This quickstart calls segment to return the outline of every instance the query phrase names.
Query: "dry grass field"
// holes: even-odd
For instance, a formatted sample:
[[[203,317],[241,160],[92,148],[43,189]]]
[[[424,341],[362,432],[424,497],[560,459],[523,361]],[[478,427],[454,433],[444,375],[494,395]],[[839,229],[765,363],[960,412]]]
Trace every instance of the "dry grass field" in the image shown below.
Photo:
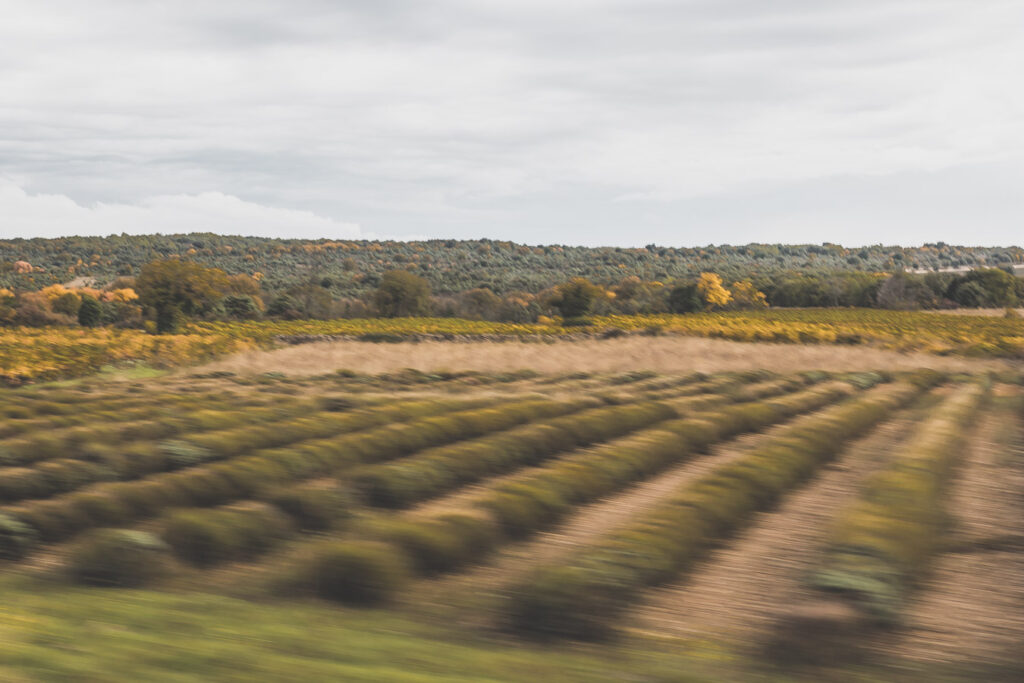
[[[950,372],[1003,371],[1016,367],[1015,361],[992,359],[986,360],[912,352],[902,352],[855,346],[748,343],[692,337],[673,336],[651,337],[635,336],[604,340],[528,342],[487,342],[453,343],[425,341],[384,344],[352,341],[318,342],[271,350],[243,352],[182,373],[225,371],[251,375],[274,371],[296,376],[316,375],[345,368],[367,373],[385,373],[410,368],[426,372],[466,370],[488,372],[531,370],[543,373],[580,372],[620,372],[647,370],[663,373],[740,371],[767,368],[783,373],[812,369],[843,371],[933,369]]]

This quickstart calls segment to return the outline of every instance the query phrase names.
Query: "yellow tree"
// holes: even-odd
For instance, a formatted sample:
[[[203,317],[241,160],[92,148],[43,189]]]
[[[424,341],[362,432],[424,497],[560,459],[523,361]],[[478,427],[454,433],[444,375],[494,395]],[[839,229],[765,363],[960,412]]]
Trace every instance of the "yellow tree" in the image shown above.
[[[733,283],[731,291],[734,305],[739,308],[744,309],[751,309],[764,308],[768,307],[765,294],[761,291],[757,290],[751,281],[748,279],[739,281]]]
[[[709,273],[705,272],[700,274],[697,284],[698,291],[703,299],[708,310],[724,307],[732,300],[732,294],[723,285],[721,277],[714,273]]]

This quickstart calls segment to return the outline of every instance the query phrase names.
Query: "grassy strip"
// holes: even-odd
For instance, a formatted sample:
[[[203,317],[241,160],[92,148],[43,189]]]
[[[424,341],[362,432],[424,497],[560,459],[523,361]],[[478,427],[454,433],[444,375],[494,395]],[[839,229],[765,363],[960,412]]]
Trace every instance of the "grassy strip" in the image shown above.
[[[866,480],[856,501],[840,512],[828,537],[823,561],[811,580],[811,585],[850,602],[871,619],[887,623],[897,621],[907,594],[928,570],[931,560],[941,545],[948,521],[947,498],[948,485],[961,455],[969,426],[986,398],[988,386],[968,384],[944,401],[927,420],[921,423],[890,465]]]
[[[395,463],[362,468],[353,472],[351,479],[357,490],[361,491],[370,505],[391,508],[402,508],[486,477],[499,475],[524,466],[535,465],[560,452],[613,438],[677,415],[666,403],[645,402],[632,405],[602,407],[536,424],[525,425],[507,432],[449,446],[434,448]]]
[[[773,505],[785,492],[811,475],[815,469],[838,453],[844,442],[858,435],[922,393],[921,385],[899,382],[833,407],[821,414],[790,427],[750,453],[690,483],[636,521],[614,531],[559,564],[540,568],[510,592],[505,611],[511,626],[521,632],[544,637],[600,637],[608,632],[614,619],[641,589],[671,580],[691,567],[715,542],[733,533],[757,512]],[[927,384],[935,377],[921,378]]]

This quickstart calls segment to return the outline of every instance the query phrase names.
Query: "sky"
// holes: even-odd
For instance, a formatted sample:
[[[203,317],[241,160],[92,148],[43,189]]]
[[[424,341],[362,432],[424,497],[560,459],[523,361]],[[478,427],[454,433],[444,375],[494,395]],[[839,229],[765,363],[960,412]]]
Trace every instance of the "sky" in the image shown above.
[[[248,0],[0,0],[0,237],[209,232],[277,237],[390,239],[485,238],[540,244],[688,246],[761,242],[917,245],[934,241],[973,245],[1024,245],[1024,3],[1020,0]]]

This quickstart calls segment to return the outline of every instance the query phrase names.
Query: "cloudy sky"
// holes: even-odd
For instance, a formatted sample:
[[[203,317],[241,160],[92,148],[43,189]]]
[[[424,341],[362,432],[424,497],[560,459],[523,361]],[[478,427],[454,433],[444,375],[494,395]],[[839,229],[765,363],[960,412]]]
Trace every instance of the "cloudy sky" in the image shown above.
[[[776,242],[1023,244],[1024,236],[1024,2],[1018,0],[249,0],[0,0],[0,237],[198,231],[289,237],[488,238],[533,243],[616,245]]]

